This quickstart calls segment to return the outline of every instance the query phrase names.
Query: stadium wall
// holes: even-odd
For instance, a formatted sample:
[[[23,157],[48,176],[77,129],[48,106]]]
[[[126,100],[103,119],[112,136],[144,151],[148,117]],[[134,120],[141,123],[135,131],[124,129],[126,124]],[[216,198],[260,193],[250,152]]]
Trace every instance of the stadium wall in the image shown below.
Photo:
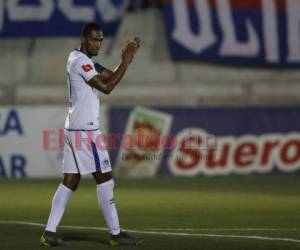
[[[150,9],[140,12],[127,14],[120,25],[118,33],[113,37],[105,38],[100,55],[94,59],[110,69],[120,62],[120,52],[126,39],[138,34],[142,39],[142,46],[134,61],[122,82],[109,97],[103,97],[103,101],[110,105],[133,106],[137,104],[151,106],[155,105],[166,106],[178,105],[189,106],[210,105],[214,106],[227,105],[275,105],[299,105],[298,94],[300,90],[299,80],[300,76],[299,70],[266,68],[263,69],[218,65],[201,62],[172,62],[169,52],[162,13],[156,9]],[[79,38],[62,37],[44,38],[29,37],[16,39],[8,38],[1,38],[0,43],[2,50],[0,61],[0,104],[15,105],[46,104],[66,104],[66,88],[65,65],[68,54],[74,48],[79,47]]]

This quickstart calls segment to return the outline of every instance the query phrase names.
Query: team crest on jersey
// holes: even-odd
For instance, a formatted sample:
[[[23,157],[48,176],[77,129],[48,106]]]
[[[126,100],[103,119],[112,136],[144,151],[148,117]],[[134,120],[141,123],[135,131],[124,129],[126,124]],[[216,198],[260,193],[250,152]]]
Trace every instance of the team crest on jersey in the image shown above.
[[[82,65],[81,68],[86,72],[88,72],[93,69],[92,65],[88,64],[84,64],[86,65]]]

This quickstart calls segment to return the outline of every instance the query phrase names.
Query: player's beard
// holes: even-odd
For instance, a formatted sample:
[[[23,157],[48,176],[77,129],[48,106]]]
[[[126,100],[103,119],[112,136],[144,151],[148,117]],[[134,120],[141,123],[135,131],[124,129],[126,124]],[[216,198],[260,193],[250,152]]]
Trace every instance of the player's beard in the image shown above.
[[[91,54],[94,56],[98,56],[99,52],[99,50],[93,50]]]

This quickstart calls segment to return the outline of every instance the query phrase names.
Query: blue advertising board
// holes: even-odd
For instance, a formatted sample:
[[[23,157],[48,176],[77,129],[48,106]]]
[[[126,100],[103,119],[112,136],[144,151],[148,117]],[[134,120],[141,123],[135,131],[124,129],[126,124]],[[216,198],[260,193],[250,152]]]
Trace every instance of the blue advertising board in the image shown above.
[[[300,169],[300,128],[299,107],[262,107],[224,108],[210,107],[206,108],[157,108],[153,110],[173,117],[168,134],[169,142],[162,145],[163,154],[160,154],[159,166],[156,175],[177,175],[181,176],[246,174],[289,173],[298,173]],[[124,134],[130,117],[135,109],[123,108],[112,108],[109,113],[111,134]],[[123,150],[124,143],[119,140],[111,152],[113,164],[117,164],[118,156]],[[147,119],[142,126],[147,128]],[[134,166],[134,160],[129,163]],[[135,159],[142,160],[136,157]]]
[[[122,0],[87,0],[83,1],[73,0],[12,0],[8,1],[0,1],[0,37],[53,37],[61,36],[59,37],[79,36],[82,25],[88,22],[97,22],[101,27],[105,35],[113,35],[116,31],[124,11],[126,1]]]
[[[247,65],[265,65],[291,67],[300,66],[300,1],[296,0],[253,0],[249,1],[233,0],[169,0],[164,2],[163,9],[167,35],[171,55],[174,60],[205,60],[205,61]]]

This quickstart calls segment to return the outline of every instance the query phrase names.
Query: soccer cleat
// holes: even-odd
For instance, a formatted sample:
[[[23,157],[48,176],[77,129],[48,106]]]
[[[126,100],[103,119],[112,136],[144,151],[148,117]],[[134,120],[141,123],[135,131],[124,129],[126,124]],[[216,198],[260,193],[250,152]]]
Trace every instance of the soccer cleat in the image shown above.
[[[40,244],[41,246],[45,246],[62,247],[64,244],[63,240],[54,232],[46,231],[44,231],[44,232],[40,239]]]
[[[121,231],[120,234],[116,235],[110,235],[110,245],[114,246],[118,246],[135,245],[135,246],[140,245],[143,241],[143,239],[141,239],[135,238],[131,236],[126,232]]]

